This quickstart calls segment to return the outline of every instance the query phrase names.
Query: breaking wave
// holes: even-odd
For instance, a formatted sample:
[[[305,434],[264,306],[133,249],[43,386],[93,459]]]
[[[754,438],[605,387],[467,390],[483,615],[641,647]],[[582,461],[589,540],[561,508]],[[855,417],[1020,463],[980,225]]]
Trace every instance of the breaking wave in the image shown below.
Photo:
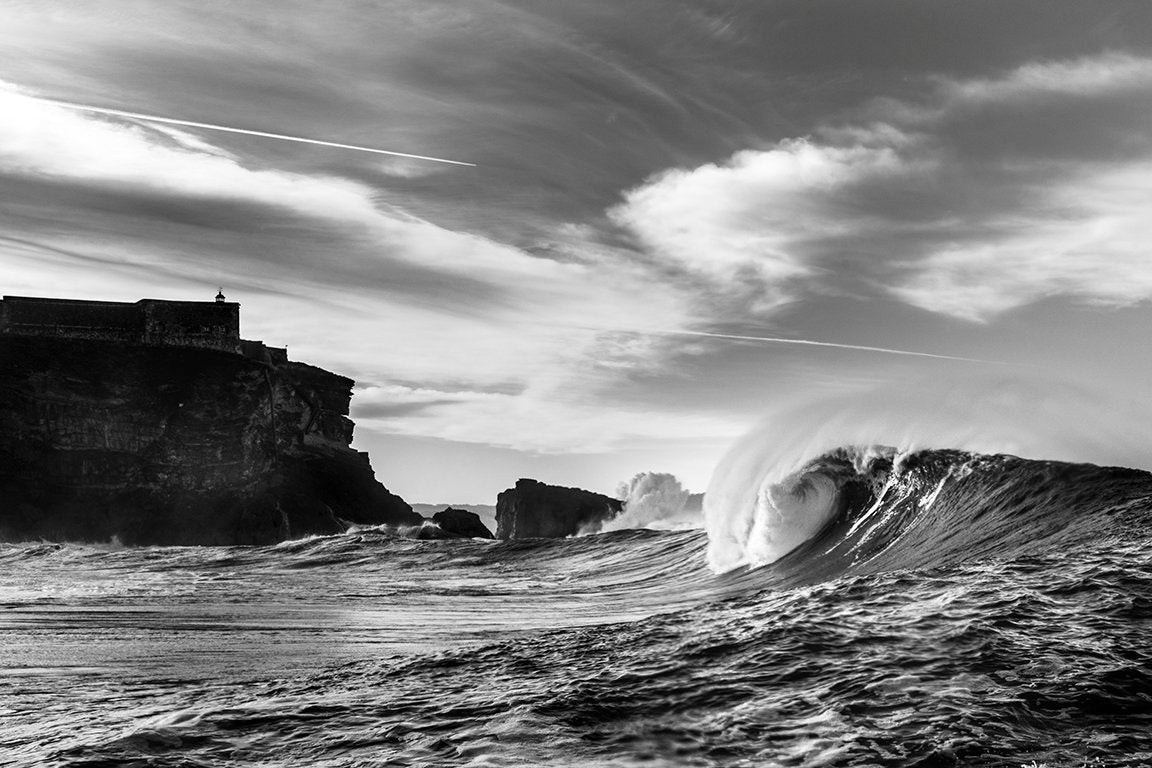
[[[787,574],[820,581],[845,575],[940,567],[988,557],[1015,557],[1045,553],[1058,544],[1090,547],[1106,540],[1116,525],[1147,526],[1152,499],[1152,475],[1140,470],[1028,459],[1005,455],[985,455],[955,450],[898,450],[889,446],[842,447],[818,457],[780,479],[768,478],[759,488],[742,488],[724,499],[746,505],[727,518],[713,505],[709,560],[714,569],[725,571],[744,565],[755,567],[779,562]]]
[[[703,528],[703,522],[699,499],[682,487],[678,478],[669,473],[643,472],[636,475],[630,480],[619,484],[616,495],[624,501],[624,509],[620,514],[598,526],[596,532],[636,529],[665,530],[686,530]]]
[[[1075,495],[1086,491],[1072,484],[1107,480],[1073,467],[1089,462],[1133,466],[1152,466],[1147,444],[1131,425],[1152,418],[1142,400],[1120,409],[1088,385],[1035,379],[1017,373],[1010,376],[933,377],[850,389],[841,393],[780,405],[732,448],[715,470],[703,506],[709,538],[709,562],[716,571],[772,563],[846,519],[857,519],[868,511],[871,519],[905,503],[945,518],[960,516],[960,511],[937,506],[958,495],[979,510],[997,512],[1005,493],[1033,506],[1043,503],[1043,492],[1030,493],[1018,487],[1025,476],[1051,475],[1050,481]],[[1004,454],[1059,460],[1055,462],[1009,460]],[[959,482],[974,471],[979,480]]]

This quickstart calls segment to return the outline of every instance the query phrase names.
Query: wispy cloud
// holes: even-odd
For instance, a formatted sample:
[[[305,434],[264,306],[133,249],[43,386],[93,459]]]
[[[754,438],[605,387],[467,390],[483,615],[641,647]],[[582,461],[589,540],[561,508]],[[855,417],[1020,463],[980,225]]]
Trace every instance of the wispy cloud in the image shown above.
[[[1145,204],[1152,196],[1152,60],[1125,54],[1104,54],[1078,60],[1030,63],[993,78],[965,80],[936,79],[932,93],[920,101],[876,100],[861,112],[861,122],[822,125],[811,137],[784,140],[771,149],[741,151],[725,163],[663,173],[630,192],[610,215],[654,255],[686,266],[736,290],[745,286],[750,275],[762,281],[761,312],[820,288],[834,271],[843,290],[845,277],[855,277],[857,291],[880,290],[924,309],[978,322],[1045,297],[1063,296],[1118,306],[1152,298],[1152,265],[1146,245],[1152,235]],[[1037,99],[1058,110],[1062,125],[1049,129],[1031,124]],[[1033,131],[1033,146],[1059,140],[1058,153],[1037,153],[1021,130]],[[1090,129],[1102,113],[1114,120],[1109,133]]]
[[[962,80],[941,79],[946,104],[953,106],[966,103],[1010,103],[1022,101],[1034,101],[1041,98],[1066,98],[1105,99],[1120,94],[1142,94],[1152,87],[1152,60],[1127,53],[1109,52],[1100,55],[1069,60],[1052,60],[1027,63],[997,78]]]
[[[1119,167],[1086,167],[1078,177],[1071,172],[1058,184],[1044,191],[1031,208],[989,216],[986,223],[995,233],[938,249],[916,264],[912,277],[891,288],[895,295],[916,306],[978,322],[1044,298],[1066,296],[1101,305],[1122,306],[1152,299],[1152,223],[1147,202],[1152,198],[1152,160]]]
[[[735,439],[746,427],[742,420],[711,414],[675,413],[642,406],[618,404],[607,410],[592,389],[583,389],[581,398],[564,397],[547,382],[532,382],[524,392],[511,393],[441,390],[426,387],[412,388],[394,384],[358,390],[353,414],[361,428],[376,429],[392,434],[435,437],[449,440],[511,447],[543,453],[576,451],[589,453],[616,450],[636,441]]]
[[[535,258],[517,249],[474,235],[445,229],[399,209],[379,204],[375,188],[340,177],[256,167],[199,139],[193,141],[183,135],[157,134],[137,125],[79,113],[56,104],[45,102],[9,86],[0,89],[0,169],[7,175],[120,194],[140,194],[141,201],[167,198],[260,206],[339,226],[387,250],[384,258],[471,277],[481,276],[492,281],[538,280],[538,292],[551,301],[568,286],[587,280],[584,267]],[[159,140],[167,135],[175,141]]]
[[[774,286],[812,273],[814,269],[799,246],[810,239],[849,232],[861,222],[847,209],[839,220],[824,215],[842,201],[848,201],[859,186],[878,180],[897,180],[916,169],[891,146],[829,146],[798,139],[785,141],[769,151],[741,151],[725,163],[665,172],[626,194],[624,203],[609,212],[614,221],[632,231],[644,247],[690,268],[726,278],[750,271]]]
[[[635,437],[732,434],[733,428],[712,418],[656,414],[645,408],[608,415],[594,395],[623,376],[658,366],[676,345],[664,337],[621,336],[617,330],[675,326],[690,322],[689,304],[674,286],[655,285],[642,267],[595,249],[567,260],[546,259],[471,233],[451,231],[379,201],[374,188],[338,176],[284,171],[212,145],[200,137],[142,127],[123,114],[98,115],[43,101],[7,86],[0,93],[0,177],[29,180],[63,191],[135,196],[138,218],[166,199],[176,209],[197,205],[242,206],[259,221],[276,222],[281,213],[307,220],[316,245],[344,251],[338,258],[361,265],[354,270],[334,262],[339,279],[333,282],[313,263],[317,280],[309,286],[300,270],[289,294],[245,295],[246,334],[277,343],[291,342],[293,354],[372,380],[425,381],[425,389],[385,383],[357,398],[367,426],[386,426],[392,433],[433,435],[445,439],[486,442],[534,450],[598,450]],[[137,283],[122,278],[134,266],[157,275],[163,268],[158,254],[172,248],[171,225],[155,233],[152,249],[126,244],[127,232],[109,241],[84,241],[71,234],[42,233],[38,242],[59,260],[117,268],[91,281],[89,291],[115,285],[116,294]],[[411,267],[439,276],[438,301],[395,301],[395,288],[386,281],[357,282],[373,263],[402,281]],[[258,284],[269,269],[285,276],[285,254],[268,253],[262,260],[217,260],[214,277],[227,284]],[[176,257],[168,266],[167,284],[176,285],[205,278],[195,259]],[[28,259],[28,240],[21,238],[13,258]],[[463,382],[448,392],[435,389],[442,382]],[[452,303],[453,287],[463,297],[471,300]],[[505,392],[484,391],[495,385],[510,385]]]
[[[377,215],[368,189],[343,180],[246,167],[223,151],[205,151],[209,145],[202,141],[193,145],[181,136],[177,143],[162,144],[148,131],[134,125],[93,118],[24,93],[9,84],[0,85],[0,162],[5,173],[113,187],[133,187],[155,194],[241,200],[291,209],[298,214],[364,221]]]

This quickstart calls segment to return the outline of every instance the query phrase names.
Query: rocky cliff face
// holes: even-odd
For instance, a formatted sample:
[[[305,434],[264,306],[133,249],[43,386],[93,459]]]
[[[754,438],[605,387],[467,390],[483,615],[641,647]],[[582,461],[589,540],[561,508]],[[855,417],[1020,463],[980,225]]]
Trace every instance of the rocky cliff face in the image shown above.
[[[28,539],[107,541],[114,536],[126,544],[253,544],[342,531],[347,524],[419,524],[422,518],[375,480],[367,455],[350,449],[353,425],[347,417],[353,381],[312,366],[285,361],[261,362],[236,354],[208,350],[149,347],[115,342],[0,335],[0,540]]]
[[[513,489],[505,490],[498,495],[496,511],[497,519],[497,539],[543,538],[559,538],[576,534],[585,527],[601,523],[619,514],[623,507],[623,501],[581,489],[547,485],[531,479],[519,479]]]

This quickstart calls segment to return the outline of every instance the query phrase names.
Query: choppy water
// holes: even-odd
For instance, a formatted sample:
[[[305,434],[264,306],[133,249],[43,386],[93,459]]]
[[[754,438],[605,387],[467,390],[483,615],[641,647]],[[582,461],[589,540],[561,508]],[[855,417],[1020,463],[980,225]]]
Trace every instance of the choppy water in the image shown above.
[[[372,530],[267,547],[122,549],[78,544],[0,545],[0,764],[48,766],[634,766],[892,766],[1148,765],[1152,757],[1152,475],[939,451],[912,457],[848,451],[816,462],[783,485],[748,520],[705,532],[622,531],[554,542],[415,541]],[[748,562],[787,535],[795,515],[826,517],[810,542],[770,565],[717,575],[708,565],[736,550]]]

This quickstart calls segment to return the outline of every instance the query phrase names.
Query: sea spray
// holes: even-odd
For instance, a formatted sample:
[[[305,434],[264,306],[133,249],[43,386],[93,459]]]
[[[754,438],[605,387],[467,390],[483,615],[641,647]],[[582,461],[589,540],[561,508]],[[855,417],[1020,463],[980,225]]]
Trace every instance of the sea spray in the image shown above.
[[[621,514],[603,524],[599,530],[604,532],[608,531],[645,528],[655,530],[681,530],[703,528],[702,512],[690,504],[692,494],[682,486],[678,478],[669,473],[641,472],[629,480],[620,483],[615,496],[625,500],[625,507]]]

